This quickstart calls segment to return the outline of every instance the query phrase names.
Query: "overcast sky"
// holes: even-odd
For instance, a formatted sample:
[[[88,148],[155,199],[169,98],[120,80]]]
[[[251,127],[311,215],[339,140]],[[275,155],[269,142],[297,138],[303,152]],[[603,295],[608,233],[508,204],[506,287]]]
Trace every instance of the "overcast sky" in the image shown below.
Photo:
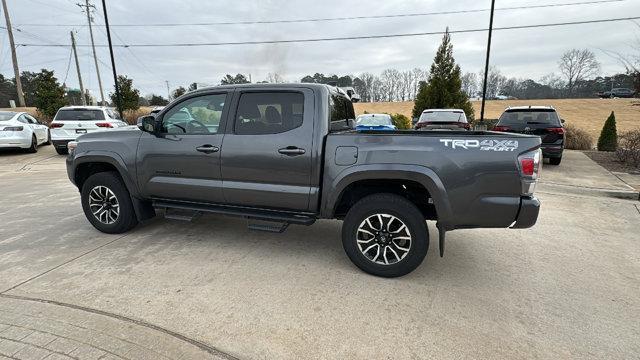
[[[251,74],[253,81],[263,80],[270,71],[280,73],[287,81],[298,81],[304,75],[319,72],[327,74],[358,74],[362,72],[380,73],[384,68],[410,69],[414,67],[429,68],[442,35],[412,37],[286,44],[183,47],[115,48],[115,57],[118,73],[130,76],[143,95],[154,93],[166,96],[166,79],[172,88],[194,82],[216,85],[226,73]],[[296,1],[274,0],[213,1],[191,0],[108,0],[110,24],[183,23],[303,19],[354,16],[367,16],[479,9],[490,7],[490,1],[464,0],[300,0]],[[225,42],[337,37],[441,31],[448,26],[453,30],[488,27],[489,12],[361,20],[268,24],[164,27],[112,27],[112,37],[115,44],[143,44]],[[563,51],[573,48],[589,48],[597,54],[604,75],[624,71],[621,65],[599,49],[628,53],[633,42],[640,33],[640,27],[629,21],[622,22],[532,29],[494,31],[491,63],[508,76],[537,79],[551,72],[558,72],[557,62]],[[77,30],[77,44],[90,44],[88,28],[73,25],[86,23],[86,17],[75,3],[80,0],[7,0],[14,27],[21,29],[14,34],[17,44],[70,44],[69,30]],[[612,3],[536,9],[496,11],[494,27],[640,16],[640,0],[626,0]],[[18,47],[18,58],[21,70],[37,71],[42,68],[53,69],[60,81],[65,80],[70,87],[79,87],[73,62],[67,75],[70,48],[38,47]],[[464,71],[477,72],[484,66],[487,33],[453,34],[454,56]],[[99,94],[90,47],[80,47],[80,65],[85,86],[98,98]],[[108,50],[101,47],[98,51],[103,85],[107,93],[114,91]],[[0,35],[0,72],[8,77],[13,77],[6,29]],[[580,2],[584,0],[496,0],[496,8],[505,7]],[[97,7],[94,35],[97,44],[107,44],[101,2],[93,0]],[[39,27],[26,24],[66,24],[60,27]]]

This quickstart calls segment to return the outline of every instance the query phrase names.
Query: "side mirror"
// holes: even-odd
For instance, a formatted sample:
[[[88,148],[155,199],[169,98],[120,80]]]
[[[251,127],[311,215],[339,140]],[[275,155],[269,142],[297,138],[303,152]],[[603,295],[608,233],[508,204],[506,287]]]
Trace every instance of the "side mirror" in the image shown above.
[[[137,126],[143,131],[151,133],[154,133],[155,131],[156,120],[155,116],[149,115],[145,116],[143,116],[138,118],[137,122]]]
[[[563,119],[561,119],[561,123],[563,123],[564,125],[565,121],[564,119]]]

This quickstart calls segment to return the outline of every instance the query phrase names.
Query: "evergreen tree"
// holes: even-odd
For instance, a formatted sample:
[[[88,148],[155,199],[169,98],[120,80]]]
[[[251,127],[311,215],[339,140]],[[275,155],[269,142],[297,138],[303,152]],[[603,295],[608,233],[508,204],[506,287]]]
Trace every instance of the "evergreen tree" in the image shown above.
[[[34,100],[34,104],[40,113],[41,113],[48,117],[53,117],[59,109],[67,104],[64,88],[59,84],[57,79],[54,75],[53,71],[42,69],[34,78],[33,82],[35,83]]]
[[[616,122],[614,112],[612,112],[606,121],[601,132],[598,142],[597,147],[599,151],[616,151],[618,142],[617,135]]]
[[[122,110],[135,110],[139,108],[138,100],[140,96],[139,90],[134,88],[131,79],[124,75],[118,75],[117,79],[119,87],[121,97],[122,105]],[[115,92],[109,95],[112,103],[117,106],[117,97]]]
[[[471,103],[467,95],[462,89],[461,71],[459,65],[456,64],[453,55],[453,48],[450,35],[447,29],[433,62],[427,82],[421,82],[416,97],[413,112],[413,117],[419,117],[423,110],[431,108],[459,108],[465,111],[466,115],[470,120],[474,119],[474,111]]]
[[[180,86],[179,87],[175,89],[172,93],[172,97],[175,99],[185,94],[187,91],[184,87]]]

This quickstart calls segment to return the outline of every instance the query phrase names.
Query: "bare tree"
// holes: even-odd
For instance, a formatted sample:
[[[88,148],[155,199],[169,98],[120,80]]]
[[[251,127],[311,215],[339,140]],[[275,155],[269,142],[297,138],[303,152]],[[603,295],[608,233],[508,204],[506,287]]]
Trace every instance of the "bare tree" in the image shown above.
[[[476,74],[471,72],[467,72],[461,77],[462,83],[462,90],[466,93],[469,98],[472,98],[476,96],[478,92],[478,83]]]
[[[386,101],[393,101],[398,98],[398,91],[400,83],[400,76],[401,78],[400,72],[396,69],[386,69],[382,72],[380,77],[385,89],[385,97]]]
[[[399,97],[401,101],[404,101],[412,98],[412,91],[413,75],[412,71],[408,70],[410,71],[405,71],[401,72],[400,82]]]
[[[500,91],[508,79],[502,74],[498,68],[493,65],[489,67],[489,71],[487,79],[487,88],[486,97],[489,99],[493,99],[500,95]],[[481,70],[478,75],[480,79],[484,79],[484,70]],[[484,85],[480,82],[479,87],[481,87]]]
[[[279,74],[277,73],[269,73],[268,72],[266,81],[269,83],[283,83],[287,81]]]
[[[567,82],[567,89],[570,96],[572,94],[576,84],[587,78],[597,75],[600,70],[600,64],[596,59],[595,53],[587,49],[572,49],[563,54],[558,64],[562,75],[564,76]]]
[[[413,76],[412,89],[413,97],[414,99],[416,95],[417,97],[420,82],[422,81],[426,81],[428,76],[428,75],[427,71],[420,68],[415,68],[412,70]]]
[[[369,102],[373,101],[372,87],[375,77],[373,74],[364,72],[358,78],[362,82],[358,84],[362,87],[355,89],[361,97],[363,102]],[[354,80],[354,86],[357,84]]]
[[[385,92],[384,85],[383,83],[377,75],[373,79],[371,88],[372,100],[374,102],[376,102],[383,101]]]

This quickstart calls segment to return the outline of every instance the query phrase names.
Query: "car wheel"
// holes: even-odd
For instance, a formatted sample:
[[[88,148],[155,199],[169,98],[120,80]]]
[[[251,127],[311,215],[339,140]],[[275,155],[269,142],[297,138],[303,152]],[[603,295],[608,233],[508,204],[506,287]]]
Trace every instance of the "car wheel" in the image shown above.
[[[60,155],[67,155],[68,153],[68,148],[66,147],[56,147],[56,152]]]
[[[365,197],[352,206],[344,220],[342,231],[342,238],[344,250],[352,262],[361,269],[370,274],[383,277],[398,277],[409,273],[418,267],[423,261],[427,253],[429,244],[428,230],[423,215],[415,205],[403,197],[393,194],[376,194]]]
[[[30,147],[26,150],[30,153],[36,153],[37,151],[37,139],[35,135],[32,135],[32,139]]]
[[[549,161],[551,165],[560,165],[562,158],[563,157],[559,157],[557,158],[549,158]]]
[[[81,194],[82,207],[86,217],[95,228],[104,233],[115,234],[126,232],[136,226],[138,222],[134,211],[132,201],[129,192],[119,176],[116,172],[101,172],[90,176],[84,183],[82,187]]]
[[[46,142],[43,143],[43,145],[51,145],[51,135],[50,130],[47,130],[47,138]]]

